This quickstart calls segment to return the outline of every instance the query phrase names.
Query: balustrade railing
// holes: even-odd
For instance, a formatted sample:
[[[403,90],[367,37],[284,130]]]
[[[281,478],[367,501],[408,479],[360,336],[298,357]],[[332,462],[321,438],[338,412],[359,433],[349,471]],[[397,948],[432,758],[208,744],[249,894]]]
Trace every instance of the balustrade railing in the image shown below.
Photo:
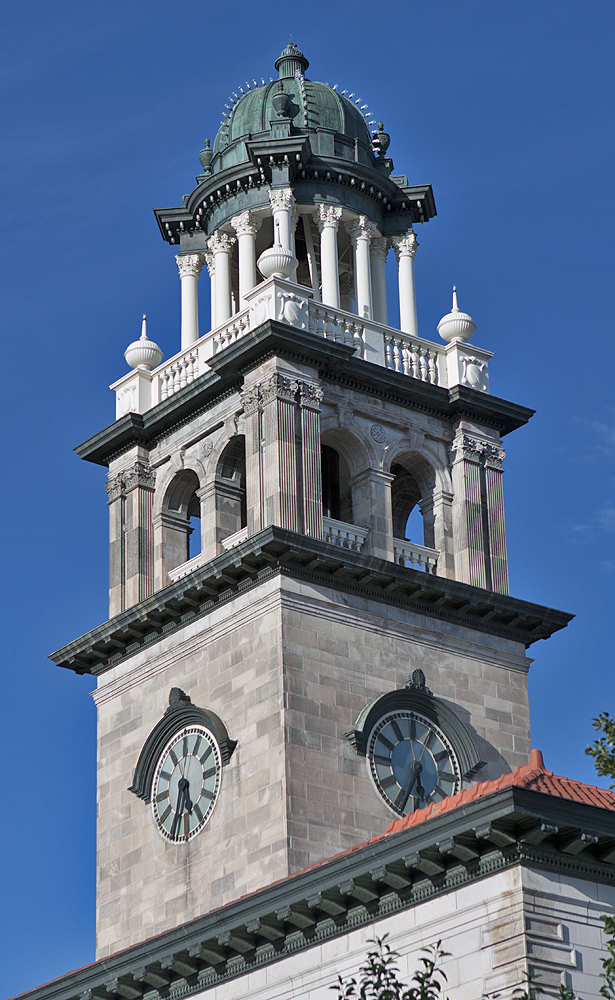
[[[309,289],[282,279],[271,278],[259,285],[245,296],[247,307],[151,372],[143,368],[130,372],[112,386],[116,393],[116,414],[118,418],[129,412],[143,412],[170,397],[210,369],[209,360],[270,318],[353,348],[359,358],[422,382],[447,388],[459,384],[488,393],[488,363],[491,353],[462,343],[438,344],[409,335],[379,323],[315,302]]]
[[[359,552],[362,551],[369,533],[369,529],[327,517],[323,517],[323,536],[325,541]]]
[[[395,538],[394,541],[394,561],[400,565],[421,570],[434,575],[436,574],[439,551],[434,549],[419,545],[409,541]]]

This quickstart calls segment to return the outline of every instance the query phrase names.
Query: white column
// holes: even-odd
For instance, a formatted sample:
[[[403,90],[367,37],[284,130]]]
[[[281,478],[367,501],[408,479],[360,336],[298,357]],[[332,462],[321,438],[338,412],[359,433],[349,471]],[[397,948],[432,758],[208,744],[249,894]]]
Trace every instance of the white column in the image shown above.
[[[400,237],[394,237],[390,240],[395,252],[398,264],[398,279],[400,314],[400,330],[418,338],[418,328],[414,276],[414,258],[419,244],[413,231],[412,230]]]
[[[239,309],[245,308],[245,295],[257,285],[256,265],[256,235],[261,225],[261,220],[256,218],[251,212],[245,211],[231,218],[231,225],[237,234],[239,267],[239,296],[240,300]]]
[[[203,253],[193,253],[191,254],[177,255],[176,260],[181,281],[181,350],[185,349],[199,339],[198,308],[198,278],[205,259]]]
[[[276,240],[276,227],[279,233],[279,241],[282,246],[294,254],[294,234],[298,216],[294,197],[291,188],[269,190],[269,197],[274,223],[274,244]]]
[[[323,304],[336,308],[340,307],[338,268],[337,232],[342,213],[342,207],[326,205],[319,205],[317,211],[316,218],[321,237],[320,241],[322,300]]]
[[[385,265],[389,247],[388,239],[384,238],[371,239],[370,249],[371,259],[371,270],[373,305],[373,317],[376,321],[387,325],[387,311]]]
[[[212,252],[209,251],[204,254],[210,280],[210,329],[214,329],[216,322],[215,293],[215,267],[214,256]]]
[[[215,306],[216,310],[214,328],[226,322],[232,316],[231,258],[232,249],[236,241],[235,237],[216,229],[208,239],[208,247],[214,257],[215,281]]]
[[[357,315],[364,319],[373,319],[370,256],[370,241],[372,236],[376,231],[376,227],[365,215],[361,215],[351,224],[347,225],[346,229],[350,236],[353,244],[355,260],[355,275],[356,309]]]

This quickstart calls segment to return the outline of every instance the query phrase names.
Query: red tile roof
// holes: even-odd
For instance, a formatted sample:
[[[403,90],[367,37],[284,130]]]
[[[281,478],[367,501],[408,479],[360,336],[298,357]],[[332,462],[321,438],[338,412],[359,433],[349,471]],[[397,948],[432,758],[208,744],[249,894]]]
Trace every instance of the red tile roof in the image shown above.
[[[519,766],[511,773],[504,774],[494,780],[483,782],[421,809],[415,811],[402,818],[393,820],[386,828],[386,834],[395,833],[417,825],[433,817],[484,797],[508,786],[515,786],[529,789],[560,798],[615,811],[615,793],[555,774],[545,768],[541,751],[535,748],[530,755],[530,764],[523,766]]]

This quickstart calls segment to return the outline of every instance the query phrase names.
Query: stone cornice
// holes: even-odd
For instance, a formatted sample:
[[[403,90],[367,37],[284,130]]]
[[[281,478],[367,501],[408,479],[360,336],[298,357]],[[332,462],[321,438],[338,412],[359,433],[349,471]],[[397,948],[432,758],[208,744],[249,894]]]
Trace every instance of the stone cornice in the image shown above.
[[[305,870],[228,905],[22,995],[29,1000],[116,1000],[127,997],[189,996],[390,915],[519,865],[563,876],[611,885],[615,885],[615,843],[612,812],[516,787],[508,787],[396,834],[385,835]]]
[[[453,422],[464,417],[495,429],[504,435],[526,423],[535,411],[463,386],[457,386],[448,390],[354,357],[352,348],[278,322],[269,320],[210,359],[211,370],[142,415],[129,413],[75,448],[80,458],[106,466],[112,458],[138,444],[152,449],[162,436],[212,406],[231,391],[241,391],[242,376],[268,357],[277,356],[292,358],[312,365],[323,378],[373,396]]]
[[[405,567],[273,526],[262,531],[53,653],[50,657],[57,665],[82,673],[100,674],[143,648],[206,615],[213,609],[277,574],[405,608],[410,611],[473,630],[499,636],[527,646],[566,626],[573,616],[569,614]]]

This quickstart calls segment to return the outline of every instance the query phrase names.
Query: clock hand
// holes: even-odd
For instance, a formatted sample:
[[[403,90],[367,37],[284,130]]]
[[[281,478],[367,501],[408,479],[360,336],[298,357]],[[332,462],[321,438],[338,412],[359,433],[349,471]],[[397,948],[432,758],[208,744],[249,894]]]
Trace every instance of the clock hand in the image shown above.
[[[179,785],[181,787],[183,783],[184,801],[184,805],[190,815],[192,812],[193,804],[189,796],[189,780],[183,776],[180,780]]]
[[[185,789],[182,783],[186,780],[181,777],[178,788],[178,797],[173,821],[170,833],[171,838],[174,839],[177,833],[183,812],[184,807]]]
[[[413,786],[418,779],[419,774],[422,770],[422,765],[419,761],[415,761],[412,766],[410,780],[407,788],[405,791],[404,799],[399,807],[401,812],[403,812],[411,793]]]

